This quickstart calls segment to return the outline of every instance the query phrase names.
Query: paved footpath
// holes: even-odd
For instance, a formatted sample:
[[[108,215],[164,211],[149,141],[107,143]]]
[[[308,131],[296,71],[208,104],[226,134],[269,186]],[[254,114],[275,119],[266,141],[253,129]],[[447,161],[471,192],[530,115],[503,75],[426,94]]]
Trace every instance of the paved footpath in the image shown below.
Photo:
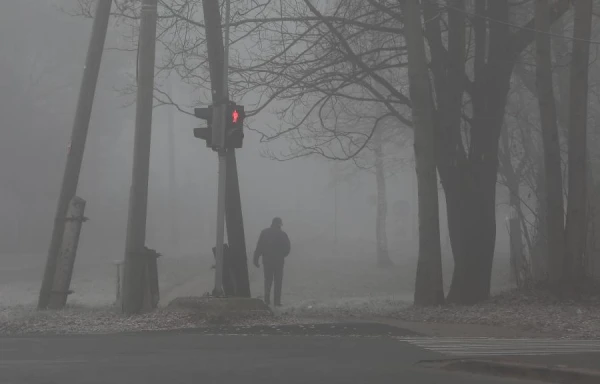
[[[398,339],[402,337],[415,337],[412,332],[384,325],[354,324],[329,324],[279,327],[224,327],[207,330],[138,333],[134,334],[84,336],[47,336],[0,338],[0,384],[84,384],[93,383],[162,384],[167,383],[248,384],[293,383],[396,384],[400,383],[421,384],[511,384],[526,383],[518,380],[441,371],[415,365],[422,360],[442,359],[444,355]]]

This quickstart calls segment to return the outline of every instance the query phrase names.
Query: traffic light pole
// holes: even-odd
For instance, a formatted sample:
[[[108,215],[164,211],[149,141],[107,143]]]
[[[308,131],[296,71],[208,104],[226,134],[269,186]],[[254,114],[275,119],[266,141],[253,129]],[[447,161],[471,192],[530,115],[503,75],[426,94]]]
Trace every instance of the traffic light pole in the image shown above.
[[[63,176],[46,263],[38,301],[38,309],[46,309],[49,303],[56,267],[58,256],[64,233],[67,211],[70,201],[76,194],[94,98],[109,21],[112,0],[97,0],[97,4],[89,47],[87,54],[72,131],[70,144]]]
[[[212,98],[214,109],[212,144],[218,148],[218,193],[217,210],[215,283],[213,291],[213,296],[223,296],[222,280],[223,272],[223,253],[225,222],[225,194],[226,172],[226,154],[225,143],[226,107],[228,100],[227,80],[228,64],[228,54],[223,45],[221,19],[218,0],[203,0],[203,7],[207,45],[212,91]],[[226,1],[226,20],[229,20],[229,1]],[[228,49],[228,28],[226,34],[227,38],[226,45]]]
[[[229,246],[233,263],[236,282],[236,296],[250,297],[246,248],[235,152],[233,148],[225,149],[225,127],[229,117],[227,111],[226,104],[228,100],[228,66],[229,40],[229,26],[225,27],[225,45],[223,41],[218,0],[203,0],[203,6],[212,90],[212,98],[214,109],[212,139],[213,146],[219,147],[219,173],[217,219],[217,237],[215,279],[215,287],[214,294],[222,294],[224,221],[226,220]],[[230,16],[230,5],[228,0],[225,5],[225,19],[228,23]]]
[[[217,268],[218,272],[215,279],[215,289],[219,288],[222,295],[223,293],[223,278],[224,256],[225,214],[226,216],[226,186],[228,169],[227,165],[226,132],[226,125],[229,117],[227,108],[229,99],[228,85],[229,42],[229,38],[230,4],[230,0],[225,0],[225,24],[223,55],[222,86],[223,98],[223,102],[228,101],[221,106],[222,117],[221,122],[221,142],[219,147],[218,166],[219,170],[218,189],[217,222]]]
[[[128,314],[140,313],[144,306],[144,294],[148,276],[146,272],[148,263],[147,256],[145,249],[149,173],[154,84],[154,73],[156,46],[157,8],[158,0],[143,0],[142,5],[139,38],[138,82],[137,92],[132,181],[130,192],[127,229],[122,311]]]

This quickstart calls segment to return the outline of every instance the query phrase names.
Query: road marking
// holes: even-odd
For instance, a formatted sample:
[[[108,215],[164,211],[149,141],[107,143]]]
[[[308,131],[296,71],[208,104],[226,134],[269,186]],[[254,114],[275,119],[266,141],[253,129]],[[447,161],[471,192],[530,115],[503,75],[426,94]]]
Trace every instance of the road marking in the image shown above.
[[[398,337],[397,339],[411,344],[427,350],[453,356],[497,356],[520,355],[526,356],[589,353],[600,353],[600,340],[577,340],[555,339],[506,339],[484,338],[442,338],[420,337]]]

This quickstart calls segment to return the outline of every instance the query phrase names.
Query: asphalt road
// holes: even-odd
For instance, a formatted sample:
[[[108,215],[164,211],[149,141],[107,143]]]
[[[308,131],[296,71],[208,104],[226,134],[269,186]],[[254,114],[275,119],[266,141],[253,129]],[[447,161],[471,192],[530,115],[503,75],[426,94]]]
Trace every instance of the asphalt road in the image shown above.
[[[389,332],[404,333],[384,326],[373,326],[340,324],[323,326],[320,332],[305,333],[310,326],[288,328],[278,335],[277,327],[271,327],[268,333],[262,328],[249,328],[236,332],[223,328],[205,332],[194,331],[85,336],[53,336],[0,338],[0,384],[76,384],[99,383],[155,384],[174,383],[233,384],[304,383],[385,384],[389,383],[426,384],[497,384],[520,383],[514,380],[444,372],[414,366],[419,360],[443,358],[440,354],[423,349],[389,336]]]

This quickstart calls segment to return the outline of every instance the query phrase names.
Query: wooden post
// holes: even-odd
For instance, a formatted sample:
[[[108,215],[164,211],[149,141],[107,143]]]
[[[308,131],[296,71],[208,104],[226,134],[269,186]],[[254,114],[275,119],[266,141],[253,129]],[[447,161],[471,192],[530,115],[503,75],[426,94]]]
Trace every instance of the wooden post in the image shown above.
[[[238,175],[236,158],[234,148],[227,151],[226,193],[226,220],[229,245],[229,258],[228,262],[230,270],[232,274],[231,278],[235,281],[235,296],[249,298],[251,297],[248,268],[244,226]]]
[[[58,259],[64,232],[64,220],[67,216],[69,203],[76,194],[87,136],[94,98],[109,21],[112,0],[98,0],[92,29],[92,33],[87,54],[72,131],[62,183],[59,195],[52,233],[45,268],[38,301],[38,309],[46,309],[49,302]]]
[[[87,220],[84,216],[86,201],[76,196],[71,201],[68,208],[63,238],[61,248],[57,262],[49,304],[49,309],[62,309],[66,305],[67,297],[71,293],[70,286],[81,230],[82,223]]]

